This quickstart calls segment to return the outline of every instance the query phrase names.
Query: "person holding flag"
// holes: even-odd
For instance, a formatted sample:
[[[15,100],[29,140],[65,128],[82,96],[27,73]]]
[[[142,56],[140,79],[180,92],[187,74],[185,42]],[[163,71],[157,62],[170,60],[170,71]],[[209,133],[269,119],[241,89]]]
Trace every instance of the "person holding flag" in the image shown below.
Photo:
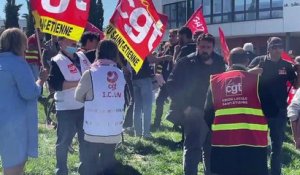
[[[61,175],[68,174],[67,161],[68,148],[72,142],[72,140],[77,132],[79,144],[79,149],[80,159],[82,156],[82,147],[81,149],[84,134],[83,131],[83,103],[77,102],[74,96],[75,90],[83,72],[89,68],[90,64],[88,59],[79,55],[75,54],[77,50],[76,41],[71,40],[63,37],[58,37],[58,41],[60,49],[59,53],[54,57],[52,58],[51,65],[49,80],[49,86],[56,91],[54,95],[57,120],[57,131],[56,154],[56,159],[57,161],[56,166],[57,170],[56,174]]]

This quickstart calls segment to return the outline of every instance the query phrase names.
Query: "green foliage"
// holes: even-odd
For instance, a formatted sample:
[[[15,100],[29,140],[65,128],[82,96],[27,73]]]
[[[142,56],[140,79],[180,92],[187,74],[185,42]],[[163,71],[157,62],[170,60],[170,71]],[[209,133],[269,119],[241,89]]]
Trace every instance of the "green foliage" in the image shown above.
[[[6,15],[5,23],[5,27],[6,29],[8,28],[15,27],[19,28],[19,24],[18,22],[20,13],[19,15],[19,13],[20,7],[21,9],[22,4],[17,5],[15,4],[15,0],[7,0],[7,3],[6,3],[4,11]]]
[[[28,8],[28,14],[23,14],[22,17],[26,19],[27,26],[26,33],[27,36],[30,36],[35,33],[34,25],[34,21],[32,13],[31,4],[30,6],[30,1],[28,0],[26,0],[27,10]]]
[[[102,30],[103,26],[103,22],[104,20],[103,16],[104,12],[103,7],[102,0],[91,0],[90,3],[91,3],[90,6],[89,18],[88,21],[90,22],[101,30]]]

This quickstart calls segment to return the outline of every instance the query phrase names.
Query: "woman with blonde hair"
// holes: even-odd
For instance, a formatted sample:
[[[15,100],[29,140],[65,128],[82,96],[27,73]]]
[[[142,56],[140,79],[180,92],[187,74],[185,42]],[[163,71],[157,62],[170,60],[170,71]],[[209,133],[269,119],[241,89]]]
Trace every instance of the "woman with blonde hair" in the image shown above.
[[[25,34],[18,28],[9,28],[2,32],[0,36],[0,98],[0,156],[4,173],[4,175],[18,175],[23,174],[23,169],[28,157],[37,157],[38,153],[38,137],[37,100],[40,95],[42,86],[47,79],[48,73],[43,70],[40,74],[39,78],[35,83],[33,75],[29,67],[24,58],[24,54],[27,46],[27,39]]]

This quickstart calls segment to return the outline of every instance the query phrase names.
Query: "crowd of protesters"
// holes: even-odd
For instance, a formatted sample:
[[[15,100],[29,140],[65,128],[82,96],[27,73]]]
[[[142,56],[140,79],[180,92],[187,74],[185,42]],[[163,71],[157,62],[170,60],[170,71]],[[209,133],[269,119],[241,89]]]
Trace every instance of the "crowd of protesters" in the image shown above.
[[[255,56],[253,43],[247,43],[231,50],[229,60],[225,61],[223,57],[216,52],[216,42],[213,35],[199,31],[194,33],[186,26],[176,30],[169,30],[169,41],[163,43],[157,51],[147,56],[139,72],[134,72],[130,65],[118,51],[117,45],[110,39],[101,40],[96,33],[85,32],[79,43],[63,37],[52,36],[49,41],[43,42],[43,36],[40,32],[38,38],[35,34],[27,38],[21,30],[14,28],[3,31],[0,37],[0,79],[1,83],[0,90],[0,127],[0,153],[4,175],[18,175],[23,173],[23,169],[28,157],[37,157],[38,142],[37,115],[37,100],[41,97],[43,85],[47,80],[50,92],[54,93],[57,124],[56,159],[56,174],[61,175],[68,174],[67,158],[72,141],[76,134],[79,144],[79,152],[80,162],[79,173],[83,175],[114,174],[115,154],[116,145],[121,142],[123,131],[143,139],[154,139],[151,133],[161,129],[165,104],[170,103],[166,119],[174,124],[174,128],[182,133],[182,141],[177,144],[183,145],[183,171],[185,175],[197,175],[199,162],[203,161],[205,175],[281,175],[281,152],[288,118],[290,118],[296,148],[300,150],[300,124],[299,120],[300,106],[300,92],[296,90],[300,81],[300,68],[297,63],[300,57],[295,58],[296,66],[280,58],[284,47],[282,39],[271,36],[267,42],[266,56]],[[287,87],[288,81],[295,91],[295,96],[288,108],[288,95],[291,89]],[[268,134],[271,140],[270,171],[268,173]],[[155,115],[151,115],[154,101],[156,106]],[[151,126],[152,116],[156,118]],[[153,92],[157,92],[155,100]]]

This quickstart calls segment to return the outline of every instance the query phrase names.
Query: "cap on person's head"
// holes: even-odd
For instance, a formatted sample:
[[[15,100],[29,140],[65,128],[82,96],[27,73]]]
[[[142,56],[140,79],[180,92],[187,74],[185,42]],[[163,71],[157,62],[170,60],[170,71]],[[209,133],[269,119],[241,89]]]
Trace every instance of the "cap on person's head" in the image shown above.
[[[246,66],[248,64],[249,60],[248,55],[247,55],[245,50],[244,49],[240,47],[235,47],[237,48],[233,48],[230,52],[229,61],[231,65],[234,64],[241,64]]]
[[[32,45],[37,44],[37,40],[36,39],[35,34],[34,34],[30,36],[27,41],[28,45],[32,44],[34,44]]]
[[[283,47],[283,43],[281,38],[277,37],[270,37],[267,42],[268,48],[269,49],[275,46],[279,47]]]
[[[254,48],[252,43],[245,43],[243,47],[243,50],[247,52],[254,52]]]

